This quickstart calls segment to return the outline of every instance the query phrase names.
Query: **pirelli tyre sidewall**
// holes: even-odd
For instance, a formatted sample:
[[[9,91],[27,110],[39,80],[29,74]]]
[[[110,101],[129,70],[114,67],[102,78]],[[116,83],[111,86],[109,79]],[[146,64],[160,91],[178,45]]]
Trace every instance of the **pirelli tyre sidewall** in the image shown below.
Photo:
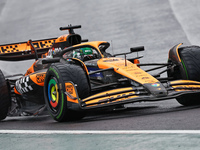
[[[179,72],[182,78],[182,79],[189,80],[200,81],[200,47],[198,46],[185,46],[187,47],[183,47],[179,48],[179,53],[181,61],[181,65],[179,68],[180,72]],[[195,105],[200,105],[200,94],[190,94],[188,95],[183,95],[177,98],[177,101],[181,104],[186,106]]]
[[[79,112],[68,109],[67,102],[67,98],[64,92],[65,92],[65,82],[70,81],[78,85],[78,86],[83,88],[84,89],[78,88],[78,92],[82,98],[84,96],[82,95],[88,96],[89,92],[89,87],[87,78],[82,68],[76,65],[69,64],[55,63],[50,66],[46,74],[45,82],[44,87],[44,92],[45,102],[50,113],[54,120],[61,122],[65,121],[76,120],[83,118],[86,114],[83,112]],[[84,86],[79,84],[83,84],[84,81]],[[81,92],[86,92],[84,93],[86,94],[82,93]]]
[[[10,88],[9,87],[1,70],[0,71],[0,120],[1,120],[5,119],[8,113],[9,108],[11,104]]]

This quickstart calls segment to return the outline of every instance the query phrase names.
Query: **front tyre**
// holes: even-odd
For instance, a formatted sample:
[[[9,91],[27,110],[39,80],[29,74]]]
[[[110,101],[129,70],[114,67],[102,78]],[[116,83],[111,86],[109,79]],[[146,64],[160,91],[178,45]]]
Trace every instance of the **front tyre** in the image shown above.
[[[0,71],[0,120],[1,120],[5,119],[8,113],[9,108],[11,104],[11,99],[10,94],[9,87],[1,70]]]
[[[198,46],[190,46],[186,47],[180,48],[179,52],[180,56],[183,66],[186,77],[185,79],[197,81],[200,81],[200,47]],[[177,98],[177,101],[181,104],[185,106],[198,105],[200,105],[200,94],[191,94],[187,95],[184,95],[180,97]]]
[[[179,103],[185,106],[187,106],[200,105],[200,94],[195,94],[197,93],[193,94],[183,95],[175,99],[179,102]]]
[[[88,81],[87,76],[83,69],[79,66],[71,64],[65,64],[57,63],[51,65],[46,74],[45,82],[44,87],[44,92],[45,102],[50,113],[54,120],[61,122],[65,121],[76,120],[83,118],[86,114],[83,112],[71,110],[68,107],[67,98],[64,92],[65,92],[65,82],[69,82],[70,81],[77,85],[77,91],[80,98],[84,98],[88,96],[90,91],[90,89]]]
[[[179,64],[174,68],[174,72],[170,73],[167,74],[171,76],[175,79],[180,79],[189,80],[200,81],[200,47],[198,46],[189,46],[185,47],[182,47],[178,49],[179,57],[180,55],[181,62],[173,61],[175,64]],[[177,98],[176,98],[179,103],[185,106],[198,105],[200,105],[200,94],[189,94],[187,95],[183,95]],[[171,59],[172,61],[172,58]]]

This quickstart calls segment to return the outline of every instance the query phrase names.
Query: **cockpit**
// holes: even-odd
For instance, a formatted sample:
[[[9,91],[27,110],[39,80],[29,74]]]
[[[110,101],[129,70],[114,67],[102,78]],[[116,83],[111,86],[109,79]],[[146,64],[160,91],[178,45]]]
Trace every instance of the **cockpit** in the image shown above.
[[[64,59],[71,58],[76,58],[81,60],[82,61],[87,61],[89,60],[101,58],[101,56],[99,52],[94,48],[92,47],[85,46],[83,47],[74,48],[73,50],[66,52],[63,56]]]

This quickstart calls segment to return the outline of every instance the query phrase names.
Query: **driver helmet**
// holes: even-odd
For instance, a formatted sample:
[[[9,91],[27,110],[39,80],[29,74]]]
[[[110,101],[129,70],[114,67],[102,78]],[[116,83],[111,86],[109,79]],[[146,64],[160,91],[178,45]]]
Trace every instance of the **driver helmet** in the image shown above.
[[[73,57],[75,58],[82,59],[86,56],[93,56],[93,50],[92,49],[88,47],[83,47],[85,48],[81,48],[78,50],[74,50],[73,53]]]

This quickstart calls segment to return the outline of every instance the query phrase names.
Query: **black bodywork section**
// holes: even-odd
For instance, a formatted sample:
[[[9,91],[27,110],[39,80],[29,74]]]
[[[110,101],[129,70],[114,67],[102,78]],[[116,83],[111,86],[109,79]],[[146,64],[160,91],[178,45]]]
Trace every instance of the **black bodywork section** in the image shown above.
[[[187,79],[187,76],[185,71],[184,70],[184,66],[183,66],[181,58],[178,52],[178,51],[182,51],[180,50],[183,49],[178,47],[182,44],[178,44],[176,45],[169,50],[169,54],[168,63],[174,64],[172,66],[168,66],[169,69],[167,73],[168,73],[168,77],[175,77],[172,79]]]

